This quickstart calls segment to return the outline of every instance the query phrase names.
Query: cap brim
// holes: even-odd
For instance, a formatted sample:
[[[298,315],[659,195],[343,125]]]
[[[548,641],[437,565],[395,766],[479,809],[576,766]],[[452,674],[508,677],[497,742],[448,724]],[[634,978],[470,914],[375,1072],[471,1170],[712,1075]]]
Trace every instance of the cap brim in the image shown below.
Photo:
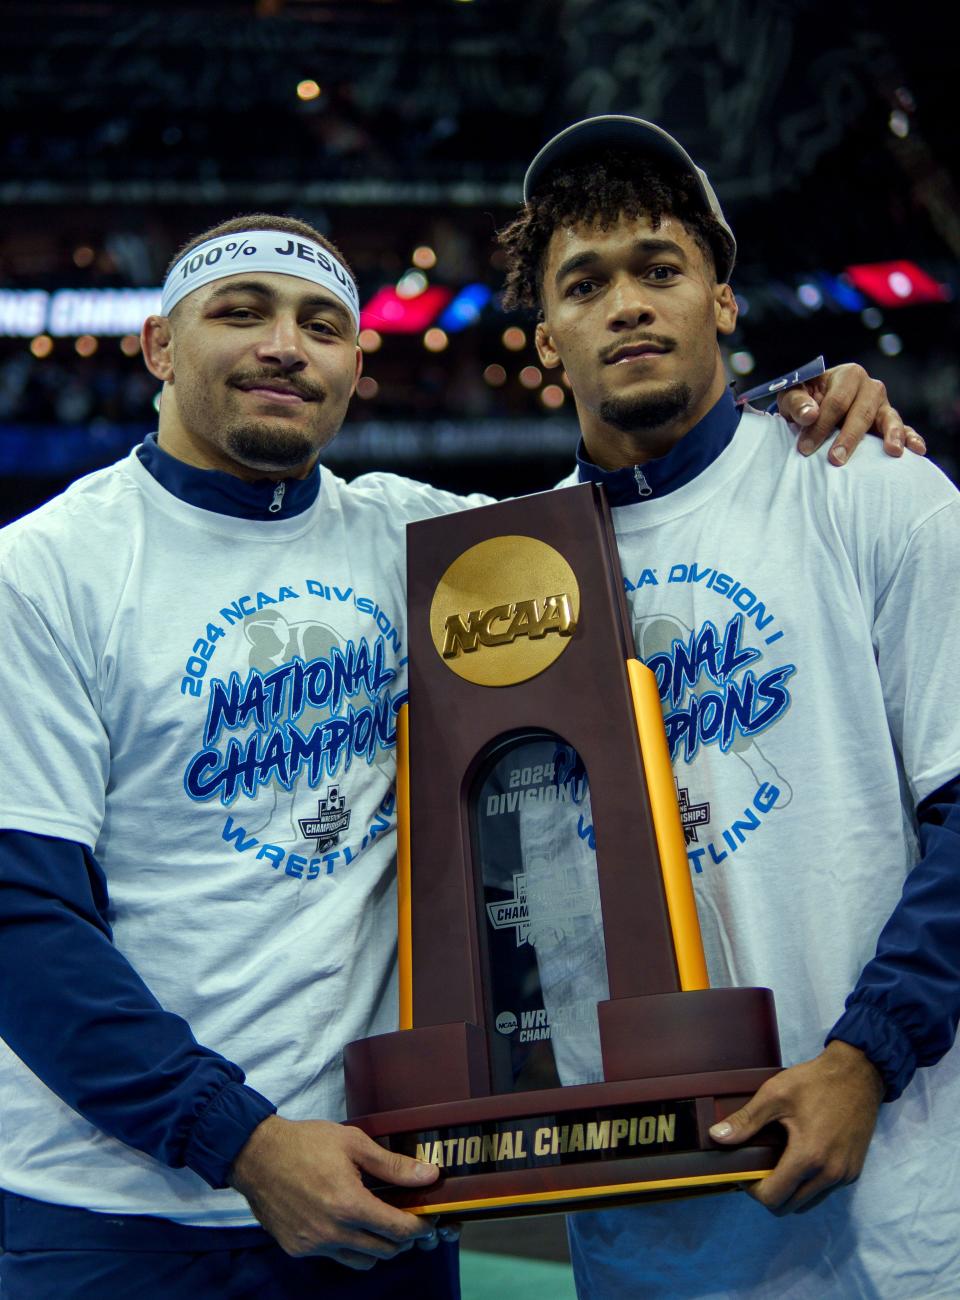
[[[730,277],[736,253],[736,241],[707,177],[677,141],[656,124],[635,117],[623,115],[602,115],[575,123],[552,138],[536,155],[527,170],[523,186],[524,203],[528,203],[547,183],[556,170],[573,166],[594,156],[605,148],[617,147],[655,161],[670,163],[696,182],[704,213],[713,216],[722,227],[731,241],[732,251],[727,263],[716,268],[722,281]]]
[[[685,172],[697,172],[696,165],[683,148],[666,132],[654,124],[635,117],[616,115],[603,115],[578,122],[563,130],[544,145],[532,161],[524,177],[523,194],[525,203],[533,196],[553,171],[594,155],[601,149],[619,146],[633,152],[672,162]]]

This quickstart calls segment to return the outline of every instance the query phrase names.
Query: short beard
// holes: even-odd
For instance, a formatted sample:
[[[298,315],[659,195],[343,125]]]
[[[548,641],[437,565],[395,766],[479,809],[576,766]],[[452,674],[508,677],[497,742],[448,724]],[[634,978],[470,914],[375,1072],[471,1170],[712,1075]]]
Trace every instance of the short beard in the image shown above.
[[[686,383],[678,381],[670,384],[659,391],[638,398],[608,398],[600,406],[599,413],[602,420],[614,428],[627,433],[658,429],[675,421],[687,411],[692,401],[691,389]]]
[[[249,468],[267,471],[281,471],[300,467],[313,458],[318,450],[307,437],[297,433],[278,433],[276,426],[255,423],[232,427],[226,433],[226,449],[235,461]]]

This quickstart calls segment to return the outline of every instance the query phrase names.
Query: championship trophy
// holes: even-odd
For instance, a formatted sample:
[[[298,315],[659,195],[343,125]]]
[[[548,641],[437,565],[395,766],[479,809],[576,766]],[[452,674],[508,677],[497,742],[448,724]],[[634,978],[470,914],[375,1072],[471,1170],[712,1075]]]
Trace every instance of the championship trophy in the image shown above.
[[[708,1127],[740,1107],[781,1065],[772,992],[759,988],[709,989],[656,679],[635,656],[611,516],[602,489],[587,483],[417,523],[408,527],[409,701],[398,721],[398,852],[400,1031],[350,1043],[344,1051],[348,1121],[388,1148],[441,1166],[441,1177],[426,1190],[377,1186],[377,1195],[404,1209],[465,1218],[548,1211],[721,1190],[760,1178],[774,1166],[784,1143],[781,1129],[766,1130],[741,1147],[721,1148],[709,1138]]]

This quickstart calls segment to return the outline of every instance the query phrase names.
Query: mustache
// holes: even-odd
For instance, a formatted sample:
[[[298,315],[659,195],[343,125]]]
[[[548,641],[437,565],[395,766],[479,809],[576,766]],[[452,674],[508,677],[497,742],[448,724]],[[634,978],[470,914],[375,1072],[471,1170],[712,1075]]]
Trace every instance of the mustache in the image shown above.
[[[299,375],[286,373],[279,371],[263,371],[261,372],[245,372],[232,375],[228,381],[229,385],[244,389],[272,384],[276,384],[284,390],[293,393],[307,401],[322,402],[326,396],[325,390],[320,386],[304,380]]]
[[[676,345],[675,341],[667,336],[658,335],[646,332],[630,338],[621,338],[601,351],[599,355],[601,361],[605,363],[614,355],[626,348],[633,347],[646,343],[650,343],[667,351],[673,351]]]

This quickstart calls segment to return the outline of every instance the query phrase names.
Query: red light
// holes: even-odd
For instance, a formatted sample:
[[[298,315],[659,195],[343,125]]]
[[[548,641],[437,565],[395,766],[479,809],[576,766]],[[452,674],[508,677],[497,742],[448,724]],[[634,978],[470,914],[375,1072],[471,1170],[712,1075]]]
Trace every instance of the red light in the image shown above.
[[[382,334],[391,333],[422,333],[436,318],[452,297],[452,289],[440,286],[429,286],[414,298],[401,298],[393,286],[385,286],[376,292],[360,313],[360,330],[373,329]]]
[[[893,308],[924,303],[949,301],[951,296],[949,289],[937,282],[916,264],[906,260],[851,266],[846,268],[846,274],[855,287],[882,307]]]

